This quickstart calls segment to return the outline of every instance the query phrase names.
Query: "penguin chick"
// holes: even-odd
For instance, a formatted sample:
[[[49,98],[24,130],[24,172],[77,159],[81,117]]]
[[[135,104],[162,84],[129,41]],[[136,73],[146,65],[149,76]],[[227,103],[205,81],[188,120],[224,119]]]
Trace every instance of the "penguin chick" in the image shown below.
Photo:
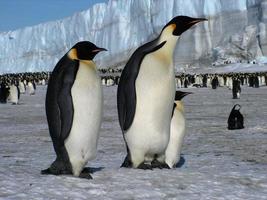
[[[182,100],[182,98],[189,94],[193,94],[189,92],[176,91],[175,101],[174,103],[172,121],[171,119],[170,137],[169,142],[167,148],[165,152],[165,162],[170,168],[174,168],[179,161],[180,159],[181,150],[183,141],[185,134],[185,126],[184,107]]]

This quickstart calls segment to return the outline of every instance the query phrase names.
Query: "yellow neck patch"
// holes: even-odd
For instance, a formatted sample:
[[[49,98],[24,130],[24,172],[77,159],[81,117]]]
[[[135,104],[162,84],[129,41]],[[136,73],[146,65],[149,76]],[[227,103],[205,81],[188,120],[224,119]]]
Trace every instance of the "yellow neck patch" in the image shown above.
[[[68,57],[72,60],[78,60],[77,51],[75,48],[73,49],[71,49],[68,54]]]
[[[176,105],[176,108],[174,109],[180,110],[178,111],[184,112],[184,108],[183,103],[182,101],[175,101]]]

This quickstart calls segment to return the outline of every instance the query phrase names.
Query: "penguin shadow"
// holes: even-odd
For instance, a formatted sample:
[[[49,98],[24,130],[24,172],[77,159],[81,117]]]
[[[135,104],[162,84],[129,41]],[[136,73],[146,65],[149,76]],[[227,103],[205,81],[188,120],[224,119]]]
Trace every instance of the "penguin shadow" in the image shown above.
[[[185,163],[185,158],[182,156],[181,156],[179,161],[176,165],[176,168],[181,168]]]

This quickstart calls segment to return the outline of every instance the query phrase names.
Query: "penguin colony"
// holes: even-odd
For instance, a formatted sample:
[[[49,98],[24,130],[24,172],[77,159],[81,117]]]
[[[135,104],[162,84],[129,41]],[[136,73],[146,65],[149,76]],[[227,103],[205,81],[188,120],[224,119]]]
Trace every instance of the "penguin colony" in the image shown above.
[[[55,161],[46,169],[41,171],[42,174],[51,174],[56,175],[71,174],[77,177],[91,179],[89,171],[85,166],[89,160],[94,159],[96,155],[100,126],[102,121],[103,103],[102,85],[107,86],[118,85],[117,101],[119,122],[127,150],[127,154],[121,167],[146,169],[159,168],[174,168],[179,163],[183,139],[185,134],[185,119],[182,98],[191,93],[174,90],[181,88],[195,87],[200,88],[205,87],[215,89],[219,87],[226,87],[232,90],[233,99],[240,99],[241,87],[245,85],[256,88],[267,85],[267,73],[239,73],[217,74],[175,74],[173,63],[173,52],[181,34],[194,25],[205,20],[201,18],[192,18],[184,16],[177,16],[164,26],[159,36],[154,40],[143,45],[137,49],[129,59],[124,69],[98,69],[93,60],[98,53],[107,50],[99,47],[88,41],[77,42],[59,61],[52,72],[9,74],[0,75],[0,103],[6,103],[19,104],[20,94],[35,95],[36,85],[48,85],[46,100],[46,112],[49,130],[56,156]],[[156,102],[155,99],[162,99]]]
[[[0,75],[0,103],[6,103],[10,102],[11,104],[15,105],[19,104],[19,101],[22,94],[30,95],[34,95],[36,90],[36,85],[46,85],[49,78],[49,72],[38,72],[34,73],[26,73],[12,74],[8,74]]]

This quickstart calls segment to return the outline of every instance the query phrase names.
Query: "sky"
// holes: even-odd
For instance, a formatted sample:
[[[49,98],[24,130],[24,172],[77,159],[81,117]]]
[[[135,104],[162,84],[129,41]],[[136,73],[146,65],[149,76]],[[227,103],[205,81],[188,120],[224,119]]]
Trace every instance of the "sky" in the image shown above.
[[[0,32],[19,29],[27,26],[31,26],[39,24],[44,22],[51,21],[64,18],[72,15],[77,12],[81,11],[86,10],[95,4],[103,2],[108,2],[108,0],[0,0],[0,20],[1,18],[0,27]]]

